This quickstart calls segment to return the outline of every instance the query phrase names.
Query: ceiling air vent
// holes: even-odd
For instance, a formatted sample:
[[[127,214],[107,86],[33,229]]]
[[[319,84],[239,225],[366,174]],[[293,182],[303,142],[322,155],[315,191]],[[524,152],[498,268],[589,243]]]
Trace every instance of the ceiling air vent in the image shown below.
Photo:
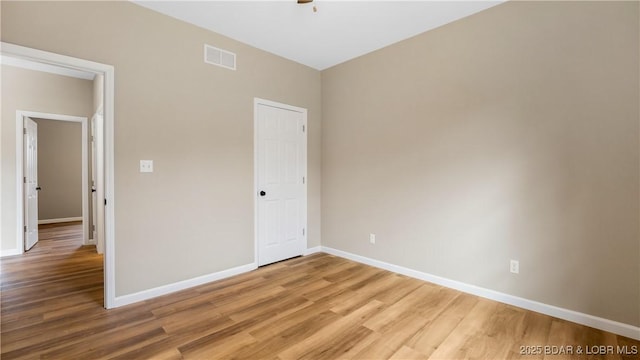
[[[224,50],[205,44],[204,47],[204,61],[207,63],[223,67],[232,70],[236,70],[236,54],[228,51]]]

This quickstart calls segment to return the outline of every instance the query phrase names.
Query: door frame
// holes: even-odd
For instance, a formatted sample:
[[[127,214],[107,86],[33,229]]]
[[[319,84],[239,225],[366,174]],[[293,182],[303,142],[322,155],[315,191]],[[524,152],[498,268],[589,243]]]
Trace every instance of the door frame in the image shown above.
[[[259,192],[258,182],[258,105],[264,105],[301,113],[303,117],[303,125],[305,128],[303,140],[303,152],[302,156],[304,160],[303,167],[303,172],[305,179],[305,184],[303,192],[303,226],[305,230],[304,240],[305,242],[303,251],[308,248],[308,210],[307,206],[308,200],[308,181],[307,164],[308,160],[307,156],[308,138],[308,113],[307,109],[264,99],[255,97],[254,100],[254,184],[253,188],[254,210],[254,263],[257,268],[259,263],[258,258],[259,253],[258,214],[258,190]]]
[[[73,57],[35,49],[4,42],[0,42],[0,55],[78,70],[104,76],[104,183],[104,189],[99,189],[98,198],[105,199],[104,233],[105,243],[105,249],[103,261],[104,273],[104,307],[108,309],[115,307],[115,221],[114,152],[114,109],[115,71],[113,66]],[[18,199],[18,203],[22,204],[22,200]],[[21,197],[21,193],[15,195]]]
[[[16,214],[18,214],[17,227],[17,241],[22,254],[24,251],[24,233],[23,229],[24,223],[24,188],[23,184],[24,168],[24,160],[23,143],[24,137],[23,132],[25,119],[29,118],[34,119],[41,119],[53,121],[63,121],[68,122],[81,123],[82,133],[82,144],[81,148],[82,166],[82,187],[81,185],[82,198],[83,244],[89,245],[89,230],[88,226],[89,204],[88,195],[89,191],[88,176],[88,155],[87,132],[88,118],[76,116],[18,110],[16,112],[16,176],[17,192],[23,196],[23,200],[17,202]]]

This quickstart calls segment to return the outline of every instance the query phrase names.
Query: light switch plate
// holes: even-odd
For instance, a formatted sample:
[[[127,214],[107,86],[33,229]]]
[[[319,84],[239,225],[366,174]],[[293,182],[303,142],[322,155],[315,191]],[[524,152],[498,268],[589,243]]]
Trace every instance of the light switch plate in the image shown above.
[[[510,272],[515,274],[519,274],[519,261],[515,260],[510,260]]]
[[[153,160],[140,160],[140,172],[143,173],[149,173],[153,172]]]

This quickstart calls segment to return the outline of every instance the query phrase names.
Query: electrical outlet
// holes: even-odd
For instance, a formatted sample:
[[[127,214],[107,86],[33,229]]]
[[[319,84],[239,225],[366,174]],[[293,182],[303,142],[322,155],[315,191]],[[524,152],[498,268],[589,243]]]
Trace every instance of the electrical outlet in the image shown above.
[[[375,244],[376,240],[376,235],[372,233],[371,233],[369,237],[369,240],[371,244]]]
[[[515,260],[510,260],[510,272],[516,274],[520,273],[519,272],[519,261]]]

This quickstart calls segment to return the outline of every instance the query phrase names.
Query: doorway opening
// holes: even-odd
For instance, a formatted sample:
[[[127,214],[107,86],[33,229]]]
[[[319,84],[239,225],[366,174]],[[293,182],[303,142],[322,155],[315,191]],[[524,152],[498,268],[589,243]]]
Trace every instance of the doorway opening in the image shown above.
[[[89,73],[102,77],[103,107],[103,126],[96,136],[97,144],[97,152],[103,152],[103,163],[96,166],[97,171],[102,171],[102,181],[95,183],[97,214],[96,224],[98,240],[103,234],[104,244],[103,266],[104,272],[104,308],[115,308],[115,294],[114,207],[114,82],[115,75],[113,66],[7,43],[0,42],[0,54],[3,60],[8,59],[28,62],[39,68],[55,67],[67,71]],[[16,201],[15,217],[16,221],[16,228],[15,244],[13,249],[3,249],[1,256],[17,255],[24,252],[24,228],[23,209],[24,202],[23,191],[23,127],[21,122],[16,128],[16,189],[15,193]],[[14,241],[11,239],[0,239],[5,244]],[[24,118],[24,110],[18,117]],[[82,192],[87,194],[87,203],[89,190]],[[83,172],[87,177],[89,172]],[[88,178],[83,183],[88,184]],[[90,234],[87,228],[86,234]]]
[[[23,244],[20,248],[28,252],[38,241],[38,224],[82,221],[82,241],[84,245],[95,244],[95,238],[91,236],[89,225],[90,214],[96,211],[90,209],[88,173],[89,166],[87,136],[87,131],[88,122],[86,117],[34,112],[18,110],[16,117],[16,129],[22,129],[22,143],[16,136],[16,147],[17,157],[22,157],[23,198],[22,211],[24,221],[23,230]],[[74,157],[78,149],[73,148],[80,142],[80,179],[75,179],[74,173],[78,164],[73,162],[69,159],[53,159],[58,164],[46,164],[48,159],[42,159],[38,154],[70,157]],[[64,129],[63,133],[46,123],[65,122],[71,125],[79,125],[80,136],[72,136],[78,134],[64,134],[64,132],[72,132],[73,128]],[[58,140],[58,144],[52,144],[46,149],[42,149],[42,144],[40,140],[43,136],[50,142],[60,135],[66,136]],[[74,204],[69,204],[78,196],[81,200],[81,216],[68,216],[77,214]],[[41,192],[52,200],[43,204],[49,205],[42,209]],[[51,182],[42,181],[44,177]],[[21,156],[19,150],[23,149]]]

